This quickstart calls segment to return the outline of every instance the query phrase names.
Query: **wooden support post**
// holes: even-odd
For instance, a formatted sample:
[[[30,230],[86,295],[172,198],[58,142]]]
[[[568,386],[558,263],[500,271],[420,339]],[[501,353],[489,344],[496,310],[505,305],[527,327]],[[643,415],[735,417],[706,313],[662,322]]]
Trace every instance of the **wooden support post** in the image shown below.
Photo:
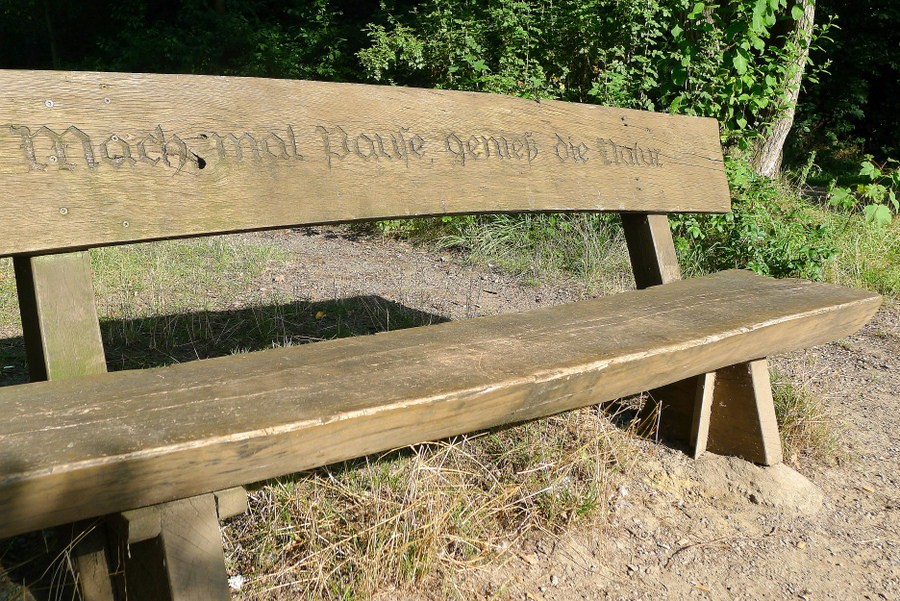
[[[681,279],[680,272],[667,215],[660,214],[630,213],[622,215],[625,236],[637,288],[641,289],[673,282]],[[649,391],[652,402],[664,406],[659,418],[659,431],[668,438],[687,444],[695,414],[694,407],[700,380],[693,377],[667,386]]]
[[[90,256],[86,251],[66,254],[14,258],[17,291],[30,376],[32,381],[53,380],[106,372],[106,366],[91,276]],[[113,601],[113,597],[103,522],[84,522],[71,526],[79,587],[84,601]]]
[[[79,588],[85,601],[114,601],[108,548],[123,549],[123,541],[134,540],[136,544],[124,558],[126,577],[130,575],[132,586],[120,591],[120,596],[132,599],[174,600],[229,599],[218,519],[235,515],[246,510],[246,492],[239,488],[154,507],[152,511],[138,510],[109,518],[116,527],[108,531],[103,521],[79,523],[71,527]],[[106,372],[106,365],[91,276],[90,258],[87,252],[14,258],[14,266],[29,369],[32,381],[53,380]],[[117,538],[125,524],[125,536]]]
[[[758,464],[773,465],[782,462],[782,449],[776,418],[767,363],[765,359],[735,365],[719,370],[713,378],[712,391],[703,395],[706,408],[698,416],[696,456],[706,450],[720,454],[737,456]],[[704,426],[702,414],[707,410],[710,415]]]
[[[87,251],[67,254],[14,258],[14,264],[19,304],[31,381],[55,380],[70,377],[102,373],[107,370],[96,308],[89,256]]]
[[[117,521],[120,530],[128,545],[128,557],[125,574],[125,586],[129,601],[227,601],[231,598],[227,583],[219,520],[241,513],[246,509],[246,493],[242,487],[148,507],[123,513]]]
[[[680,269],[678,264],[667,216],[663,214],[623,213],[622,218],[627,245],[637,288],[641,289],[656,285],[664,284],[681,279]]]
[[[649,392],[654,402],[662,404],[664,409],[660,417],[660,430],[669,437],[689,444],[694,458],[706,451],[738,456],[757,463],[768,465],[781,462],[782,454],[765,359],[733,366],[719,371],[684,380]],[[624,230],[637,288],[665,284],[681,278],[668,220],[664,214],[622,214]]]

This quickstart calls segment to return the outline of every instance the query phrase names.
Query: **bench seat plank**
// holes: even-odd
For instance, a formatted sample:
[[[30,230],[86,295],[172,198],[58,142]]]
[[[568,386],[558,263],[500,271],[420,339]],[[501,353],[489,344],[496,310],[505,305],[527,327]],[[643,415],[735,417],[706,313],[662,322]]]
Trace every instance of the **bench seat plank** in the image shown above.
[[[840,338],[860,328],[876,311],[881,297],[868,292],[796,280],[772,280],[739,270],[558,307],[194,362],[175,366],[0,388],[0,507],[4,508],[0,537],[270,478],[413,443],[539,417],[624,396],[731,365]]]

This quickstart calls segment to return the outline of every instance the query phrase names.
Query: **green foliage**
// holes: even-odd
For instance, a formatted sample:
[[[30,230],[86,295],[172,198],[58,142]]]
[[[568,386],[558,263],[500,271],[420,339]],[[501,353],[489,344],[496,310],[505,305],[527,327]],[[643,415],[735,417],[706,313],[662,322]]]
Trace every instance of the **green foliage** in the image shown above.
[[[890,224],[892,220],[891,209],[895,213],[900,212],[900,202],[897,197],[900,186],[900,170],[897,166],[899,162],[889,157],[883,165],[874,162],[872,155],[866,155],[860,166],[859,175],[864,181],[852,187],[835,187],[828,201],[833,206],[849,210],[855,209],[861,206],[867,222],[882,226]]]
[[[744,161],[729,158],[726,165],[733,198],[732,213],[724,215],[675,215],[670,218],[683,267],[686,272],[709,272],[731,268],[748,268],[760,274],[777,277],[800,277],[810,279],[822,279],[824,266],[838,253],[831,244],[829,230],[821,221],[820,217],[790,197],[789,193],[768,179],[758,177]]]
[[[670,112],[681,112],[717,118],[722,125],[726,143],[747,147],[750,140],[765,131],[772,117],[785,109],[785,82],[796,67],[803,48],[791,33],[792,26],[803,16],[803,9],[797,3],[792,6],[785,0],[743,0],[719,5],[689,0],[680,0],[671,31],[675,47],[665,54],[663,69],[670,74],[670,80],[663,83],[661,96]],[[815,34],[813,44],[827,34],[827,25]],[[818,70],[810,69],[807,78],[817,76]]]
[[[370,46],[361,50],[358,54],[364,73],[375,81],[447,88],[474,90],[551,98],[550,84],[537,57],[541,49],[541,14],[537,11],[538,3],[521,0],[495,0],[483,3],[470,2],[463,0],[431,0],[405,14],[391,15],[386,24],[370,24],[368,28]]]
[[[788,0],[745,0],[719,5],[683,0],[564,0],[552,3],[541,0],[494,0],[478,3],[467,0],[431,0],[406,13],[391,13],[388,23],[369,26],[369,46],[358,53],[365,74],[374,81],[505,93],[529,97],[542,97],[716,117],[722,122],[726,142],[741,144],[766,129],[768,119],[782,107],[785,89],[783,83],[801,49],[789,32],[803,11],[790,10]]]

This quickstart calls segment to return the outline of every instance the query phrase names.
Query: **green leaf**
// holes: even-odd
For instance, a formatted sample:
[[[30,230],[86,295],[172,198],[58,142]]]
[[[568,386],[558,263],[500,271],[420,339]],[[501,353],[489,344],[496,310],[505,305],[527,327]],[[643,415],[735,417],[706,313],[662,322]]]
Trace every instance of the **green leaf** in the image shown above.
[[[740,129],[744,129],[747,127],[747,123],[748,123],[746,119],[742,117],[739,117],[736,121]]]
[[[871,204],[864,207],[864,214],[867,222],[874,223],[879,226],[887,225],[891,223],[892,217],[890,211],[887,206]]]
[[[845,208],[850,208],[855,204],[855,200],[851,192],[846,188],[838,187],[833,190],[828,202],[833,206]]]
[[[751,31],[760,34],[764,32],[765,28],[765,16],[768,9],[768,0],[756,0],[756,1],[753,7],[751,22]]]
[[[671,33],[674,38],[680,38],[682,33],[683,33],[683,28],[676,24],[671,30]]]
[[[733,65],[739,74],[742,75],[747,71],[748,67],[748,63],[746,59],[740,52],[734,56],[733,61]]]
[[[880,175],[880,170],[878,170],[872,162],[868,161],[864,161],[861,165],[859,175],[869,177],[873,179]]]
[[[799,4],[792,6],[791,13],[792,18],[796,21],[798,21],[803,17],[804,11],[802,7]]]

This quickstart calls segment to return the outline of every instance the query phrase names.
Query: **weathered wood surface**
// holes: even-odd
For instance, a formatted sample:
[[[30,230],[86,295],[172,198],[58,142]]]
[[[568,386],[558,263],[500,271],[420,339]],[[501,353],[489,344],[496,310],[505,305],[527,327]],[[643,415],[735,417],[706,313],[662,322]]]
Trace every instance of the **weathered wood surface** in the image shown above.
[[[730,205],[716,120],[549,101],[535,101],[478,93],[296,81],[201,76],[0,70],[0,220],[4,225],[0,256],[188,235],[357,219],[474,212],[596,210],[659,212],[728,212]]]
[[[668,219],[665,214],[622,214],[622,221],[630,260],[637,288],[641,289],[656,285],[665,284],[681,279],[680,268],[678,263]]]
[[[881,297],[867,292],[793,280],[770,280],[747,272],[731,271],[557,308],[471,320],[202,361],[171,367],[12,387],[0,391],[0,507],[4,508],[0,537],[98,515],[243,484],[417,442],[543,416],[637,392],[760,357],[826,342],[852,333],[875,313]]]
[[[58,380],[107,372],[95,300],[90,259],[86,251],[48,256],[19,256],[14,259],[17,293],[31,381]],[[105,528],[102,522],[85,522],[74,523],[63,536],[70,535],[81,597],[86,601],[113,601]]]
[[[47,256],[17,257],[14,261],[17,291],[31,381],[56,380],[76,376],[106,372],[105,356],[96,308],[90,259],[86,252]]]
[[[782,461],[782,449],[775,412],[767,363],[764,358],[743,364],[733,365],[718,371],[712,382],[712,394],[709,406],[703,409],[710,416],[701,416],[698,425],[698,443],[701,435],[702,420],[707,419],[704,446],[696,448],[697,455],[705,450],[720,454],[737,456],[762,465],[772,465]]]
[[[207,494],[165,503],[159,506],[138,511],[153,511],[158,521],[159,537],[149,538],[130,547],[130,560],[126,565],[127,598],[132,601],[229,601],[231,596],[228,586],[221,532],[216,511],[216,501],[213,494]]]

